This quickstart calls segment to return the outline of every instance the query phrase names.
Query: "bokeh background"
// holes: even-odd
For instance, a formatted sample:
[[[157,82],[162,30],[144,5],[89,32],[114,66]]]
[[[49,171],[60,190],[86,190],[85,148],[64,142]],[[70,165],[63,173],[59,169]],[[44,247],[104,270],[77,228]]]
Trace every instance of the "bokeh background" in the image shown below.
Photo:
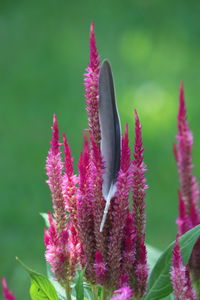
[[[175,140],[179,85],[180,79],[184,81],[189,120],[195,139],[193,155],[195,164],[195,173],[199,179],[200,169],[200,136],[199,132],[200,92],[200,2],[195,0],[162,1],[156,0],[103,0],[99,1],[35,0],[0,0],[0,171],[0,276],[5,275],[18,299],[30,299],[28,293],[29,277],[15,260],[16,255],[35,270],[45,272],[43,237],[44,223],[38,212],[46,212],[51,209],[51,201],[44,168],[51,134],[52,114],[57,113],[61,132],[66,132],[77,164],[82,145],[82,133],[87,124],[84,99],[83,74],[88,62],[89,49],[88,45],[89,25],[91,21],[95,21],[97,43],[101,58],[110,58],[114,74],[119,110],[123,127],[128,121],[131,134],[131,142],[133,146],[133,109],[137,108],[143,127],[143,135],[145,150],[145,160],[148,167],[147,175],[149,187],[147,195],[147,241],[162,250],[174,239],[176,231],[175,219],[177,215],[177,197],[178,181],[175,163],[172,153],[172,144]]]

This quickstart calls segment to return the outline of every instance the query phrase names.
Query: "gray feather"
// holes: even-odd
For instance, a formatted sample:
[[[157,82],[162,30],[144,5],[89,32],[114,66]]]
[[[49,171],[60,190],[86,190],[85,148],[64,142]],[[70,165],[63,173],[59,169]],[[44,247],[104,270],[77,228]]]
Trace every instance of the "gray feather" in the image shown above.
[[[106,218],[107,213],[110,205],[110,202],[114,195],[116,191],[115,183],[117,175],[119,170],[120,164],[121,142],[121,129],[120,122],[115,99],[114,86],[111,68],[109,63],[106,59],[102,65],[100,72],[99,81],[99,115],[101,134],[101,151],[103,158],[105,162],[105,172],[103,176],[103,187],[102,191],[106,202],[103,218],[101,224],[100,231],[102,231]]]

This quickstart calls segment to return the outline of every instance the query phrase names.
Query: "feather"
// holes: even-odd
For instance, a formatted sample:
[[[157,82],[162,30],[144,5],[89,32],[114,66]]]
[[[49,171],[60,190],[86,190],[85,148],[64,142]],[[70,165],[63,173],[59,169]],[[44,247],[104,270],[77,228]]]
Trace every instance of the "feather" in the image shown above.
[[[105,172],[103,176],[103,185],[102,190],[106,203],[100,229],[102,232],[110,204],[111,199],[113,198],[116,191],[116,187],[115,183],[120,166],[121,140],[121,130],[120,121],[118,113],[115,99],[114,86],[111,68],[109,63],[106,59],[102,65],[100,70],[99,83],[99,117],[101,133],[101,151],[105,165]]]

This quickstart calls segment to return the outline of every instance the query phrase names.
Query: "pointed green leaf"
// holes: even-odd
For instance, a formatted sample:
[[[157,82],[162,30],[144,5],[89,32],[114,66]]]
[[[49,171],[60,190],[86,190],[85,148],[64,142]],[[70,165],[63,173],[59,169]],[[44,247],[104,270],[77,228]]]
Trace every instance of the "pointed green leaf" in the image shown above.
[[[50,281],[53,285],[58,295],[59,299],[60,300],[66,300],[66,296],[65,289],[60,285],[58,281],[54,279],[54,276],[52,272],[51,271],[50,266],[47,262],[47,276]]]
[[[58,300],[58,297],[56,291],[54,287],[48,279],[43,275],[36,272],[32,270],[28,267],[18,258],[16,258],[24,268],[29,274],[31,278],[31,286],[30,291],[31,299],[34,300]]]
[[[89,286],[89,285],[85,283],[83,286],[84,286],[84,298],[88,299],[89,300],[93,300],[93,295],[91,290],[91,286]]]
[[[172,250],[175,242],[172,242],[159,258],[150,275],[148,285],[148,290],[147,294],[144,299],[147,300],[154,300],[161,299],[168,295],[172,292],[172,287],[170,279],[170,270],[172,258]],[[187,263],[192,251],[194,245],[196,241],[200,235],[200,225],[198,225],[180,237],[180,245],[182,253],[182,257],[185,265]]]
[[[83,278],[85,271],[85,269],[84,269],[80,271],[77,271],[75,278],[75,282],[76,298],[78,300],[83,300],[84,298],[84,293],[83,282]]]
[[[147,252],[147,258],[148,266],[150,267],[150,271],[152,270],[158,259],[162,253],[161,251],[156,248],[152,246],[147,244],[146,246]]]
[[[47,227],[48,229],[50,225],[50,223],[49,225],[48,214],[46,213],[40,213],[40,214],[44,220],[45,224]]]

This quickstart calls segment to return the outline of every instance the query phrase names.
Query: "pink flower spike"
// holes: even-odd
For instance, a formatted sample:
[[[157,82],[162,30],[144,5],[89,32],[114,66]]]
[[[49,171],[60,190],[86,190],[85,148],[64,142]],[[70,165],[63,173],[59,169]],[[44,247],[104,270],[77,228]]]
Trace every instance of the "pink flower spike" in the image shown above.
[[[124,239],[127,233],[125,230],[129,208],[129,192],[131,187],[132,179],[132,171],[130,167],[130,149],[128,143],[128,127],[126,124],[125,132],[122,140],[121,161],[121,165],[116,182],[116,191],[115,196],[112,200],[113,204],[112,202],[110,213],[111,218],[110,223],[109,237],[108,252],[108,258],[110,270],[111,283],[115,288],[117,283],[121,281],[122,274],[129,271],[123,268],[123,263],[131,267],[133,265],[133,261],[129,261],[134,257],[134,252],[133,250],[134,244],[131,245],[131,249],[125,249],[130,252],[125,254],[132,256],[133,257],[126,257],[125,260],[127,263],[123,261],[123,255],[122,251],[123,247]],[[134,229],[130,226],[134,224],[130,222],[129,226],[132,230]],[[131,240],[132,235],[129,230],[129,237]]]
[[[123,171],[126,172],[130,166],[130,150],[129,145],[128,128],[128,124],[126,124],[124,136],[122,138],[122,149],[120,166]]]
[[[93,71],[96,70],[100,69],[99,68],[99,55],[97,50],[96,43],[94,27],[94,22],[91,22],[90,29],[90,59],[89,68],[90,66]]]
[[[62,193],[62,188],[63,180],[62,173],[63,165],[61,160],[61,156],[59,138],[58,124],[57,122],[56,115],[54,115],[53,118],[52,139],[51,144],[50,150],[49,150],[46,162],[46,173],[48,177],[47,183],[48,183],[52,195],[52,199],[55,219],[56,219],[56,227],[58,232],[60,232],[64,229],[66,224],[66,220],[65,205]]]
[[[90,152],[88,138],[85,133],[84,136],[83,147],[83,151],[80,155],[79,164],[78,163],[79,173],[79,182],[80,188],[82,191],[86,189],[86,186],[87,178],[89,174],[89,168]]]
[[[4,299],[5,300],[16,300],[15,296],[13,295],[12,291],[9,290],[7,286],[6,279],[5,277],[2,277],[2,291]]]
[[[190,223],[187,227],[190,229],[200,223],[199,214],[197,204],[199,197],[199,192],[198,185],[196,179],[193,175],[192,152],[193,138],[186,119],[186,109],[184,97],[183,83],[181,81],[180,88],[179,104],[178,121],[178,129],[177,142],[175,156],[178,168],[179,177],[180,185],[180,189],[182,196],[182,198],[185,204],[186,214]],[[191,223],[191,227],[188,227]]]
[[[54,155],[58,154],[59,150],[59,132],[57,119],[55,113],[53,116],[53,121],[52,136],[52,141],[50,143],[52,146],[52,151]]]
[[[131,300],[132,296],[133,296],[133,292],[131,288],[128,286],[124,286],[119,289],[115,291],[114,292],[114,296],[111,297],[110,300]]]
[[[197,300],[197,298],[191,284],[188,271],[186,267],[183,264],[180,247],[179,244],[179,240],[178,236],[177,236],[173,251],[172,260],[171,278],[175,300],[189,300],[187,299],[193,300]]]
[[[129,212],[126,219],[124,230],[123,244],[122,253],[121,269],[120,273],[120,277],[119,286],[125,285],[124,284],[124,283],[128,284],[131,277],[132,272],[133,272],[135,260],[135,250],[136,236],[135,232],[133,216],[132,212]]]
[[[102,194],[103,176],[104,171],[105,169],[100,149],[91,131],[90,130],[91,152],[91,172],[90,181],[92,189],[91,190],[93,199],[92,204],[94,221],[94,231],[96,243],[96,247],[101,253],[104,259],[106,253],[105,242],[106,234],[104,229],[103,232],[100,232],[100,225],[102,220],[105,204],[105,200]]]
[[[186,213],[186,209],[185,204],[183,200],[182,195],[180,191],[178,191],[179,205],[179,215],[177,219],[176,223],[178,226],[179,234],[181,235],[183,234],[191,228],[192,228],[192,226],[191,222]]]
[[[140,238],[140,243],[138,246],[136,254],[137,254],[135,267],[136,283],[135,292],[137,296],[141,297],[145,295],[146,291],[147,282],[148,276],[148,271],[149,269],[147,263],[147,254],[146,247],[144,243],[145,238],[145,234],[144,233],[141,239]]]
[[[56,230],[56,225],[54,220],[50,212],[48,214],[49,223],[50,225],[48,229],[45,229],[44,238],[46,248],[45,255],[46,261],[50,264],[51,268],[51,270],[54,274],[56,279],[64,286],[66,283],[67,276],[69,275],[68,270],[70,253],[69,244],[69,236],[67,228],[63,230],[58,234]]]
[[[144,175],[146,171],[143,159],[143,153],[144,149],[142,146],[142,134],[141,129],[142,127],[139,120],[136,110],[134,111],[135,117],[135,139],[134,154],[133,169],[132,173],[133,175],[132,184],[133,198],[132,196],[133,202],[133,214],[136,236],[135,258],[136,258],[135,266],[136,288],[135,286],[137,296],[142,296],[145,294],[148,275],[147,257],[146,248],[144,243],[145,233],[145,225],[146,221],[145,214],[145,198],[146,194],[145,190],[147,189],[146,179]]]
[[[90,60],[87,70],[86,68],[86,72],[84,75],[85,97],[87,106],[88,118],[89,127],[92,132],[95,139],[97,143],[99,143],[101,138],[100,129],[98,109],[99,101],[99,83],[98,83],[100,68],[99,57],[97,49],[96,44],[94,29],[94,23],[91,23],[90,32]]]
[[[66,176],[67,174],[68,178],[70,178],[74,175],[73,162],[73,157],[72,157],[70,148],[65,134],[63,132],[63,137],[64,153],[65,166]]]
[[[78,177],[74,175],[73,162],[73,158],[71,155],[71,151],[67,141],[66,136],[67,135],[63,134],[64,153],[65,167],[65,173],[63,177],[63,181],[62,190],[63,196],[65,203],[66,209],[70,214],[70,220],[74,225],[77,229],[77,203],[76,195],[77,189],[76,185],[78,182]]]
[[[148,188],[144,174],[145,174],[146,170],[143,160],[143,153],[144,149],[142,146],[142,136],[141,129],[142,127],[139,120],[136,110],[134,111],[135,117],[135,145],[134,149],[133,174],[133,181],[132,185],[133,195],[133,210],[135,226],[136,233],[139,237],[143,235],[145,228],[145,221],[146,223],[145,214],[145,202],[144,202],[146,194],[145,191]]]
[[[87,265],[86,272],[86,278],[94,280],[94,272],[93,268],[94,264],[95,246],[94,224],[92,203],[93,199],[91,191],[92,187],[91,182],[91,174],[92,176],[91,167],[91,156],[89,144],[88,139],[86,135],[84,135],[84,140],[83,151],[80,156],[78,167],[79,171],[79,187],[77,191],[77,215],[78,229],[78,233],[82,246],[83,251],[82,252],[81,261],[84,268],[84,264]]]

